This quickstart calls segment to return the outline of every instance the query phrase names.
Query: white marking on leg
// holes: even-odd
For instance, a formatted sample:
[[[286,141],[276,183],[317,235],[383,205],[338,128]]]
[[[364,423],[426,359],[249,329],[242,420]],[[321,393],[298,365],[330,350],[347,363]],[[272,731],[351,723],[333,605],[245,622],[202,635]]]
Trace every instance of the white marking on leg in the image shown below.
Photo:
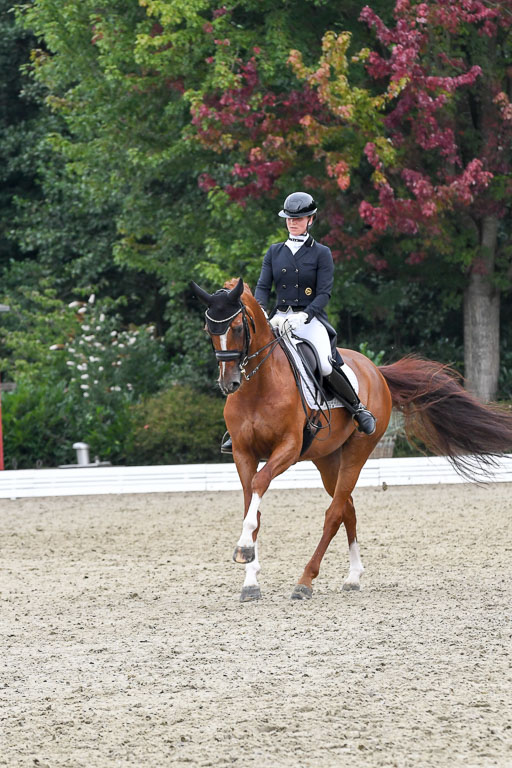
[[[255,493],[253,493],[249,509],[243,523],[242,533],[237,546],[248,547],[252,547],[254,543],[252,535],[257,526],[257,514],[261,498]]]
[[[349,575],[344,584],[354,586],[359,585],[360,578],[364,571],[364,567],[361,560],[358,542],[354,541],[350,544],[349,551]]]
[[[259,586],[258,582],[257,577],[261,569],[258,556],[258,541],[255,544],[255,557],[253,561],[245,566],[245,570],[246,574],[243,586],[245,587],[252,586]]]

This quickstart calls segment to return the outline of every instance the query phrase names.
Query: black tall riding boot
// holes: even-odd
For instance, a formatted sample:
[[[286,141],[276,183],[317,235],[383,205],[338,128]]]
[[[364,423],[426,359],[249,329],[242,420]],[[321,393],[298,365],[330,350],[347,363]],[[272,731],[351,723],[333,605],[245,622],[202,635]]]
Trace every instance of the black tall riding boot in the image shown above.
[[[336,396],[339,397],[351,415],[353,420],[359,431],[369,435],[373,434],[376,428],[376,420],[372,413],[361,403],[350,382],[336,362],[331,360],[333,368],[332,372],[324,380]]]

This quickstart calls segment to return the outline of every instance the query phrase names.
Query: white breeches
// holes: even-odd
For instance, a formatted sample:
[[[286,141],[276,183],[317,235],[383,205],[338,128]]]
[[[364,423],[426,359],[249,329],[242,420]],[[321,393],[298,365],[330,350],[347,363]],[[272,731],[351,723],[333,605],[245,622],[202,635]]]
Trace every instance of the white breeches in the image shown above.
[[[316,318],[312,318],[311,321],[298,327],[294,332],[295,335],[308,341],[314,346],[318,353],[321,367],[321,372],[323,376],[328,376],[332,371],[332,366],[328,359],[331,357],[331,343],[326,329],[322,323]],[[293,314],[292,309],[285,312],[278,310],[276,314],[284,318],[288,314]]]

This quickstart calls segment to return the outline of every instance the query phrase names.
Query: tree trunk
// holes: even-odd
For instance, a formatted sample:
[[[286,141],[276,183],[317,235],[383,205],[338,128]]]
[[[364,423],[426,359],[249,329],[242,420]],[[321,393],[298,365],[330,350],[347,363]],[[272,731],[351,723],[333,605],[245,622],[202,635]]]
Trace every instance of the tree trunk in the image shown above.
[[[487,402],[495,399],[497,393],[500,357],[500,294],[493,281],[497,238],[498,221],[496,217],[488,216],[482,221],[481,249],[482,257],[472,268],[464,297],[464,343],[466,387],[482,401]]]

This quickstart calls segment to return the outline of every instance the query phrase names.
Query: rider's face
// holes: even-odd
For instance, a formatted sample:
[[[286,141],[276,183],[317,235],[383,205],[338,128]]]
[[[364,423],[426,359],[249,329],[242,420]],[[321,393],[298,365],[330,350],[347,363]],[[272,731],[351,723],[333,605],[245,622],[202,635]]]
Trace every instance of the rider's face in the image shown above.
[[[291,235],[301,235],[306,233],[308,224],[312,222],[313,217],[303,217],[299,218],[287,218],[286,222],[288,230]]]

